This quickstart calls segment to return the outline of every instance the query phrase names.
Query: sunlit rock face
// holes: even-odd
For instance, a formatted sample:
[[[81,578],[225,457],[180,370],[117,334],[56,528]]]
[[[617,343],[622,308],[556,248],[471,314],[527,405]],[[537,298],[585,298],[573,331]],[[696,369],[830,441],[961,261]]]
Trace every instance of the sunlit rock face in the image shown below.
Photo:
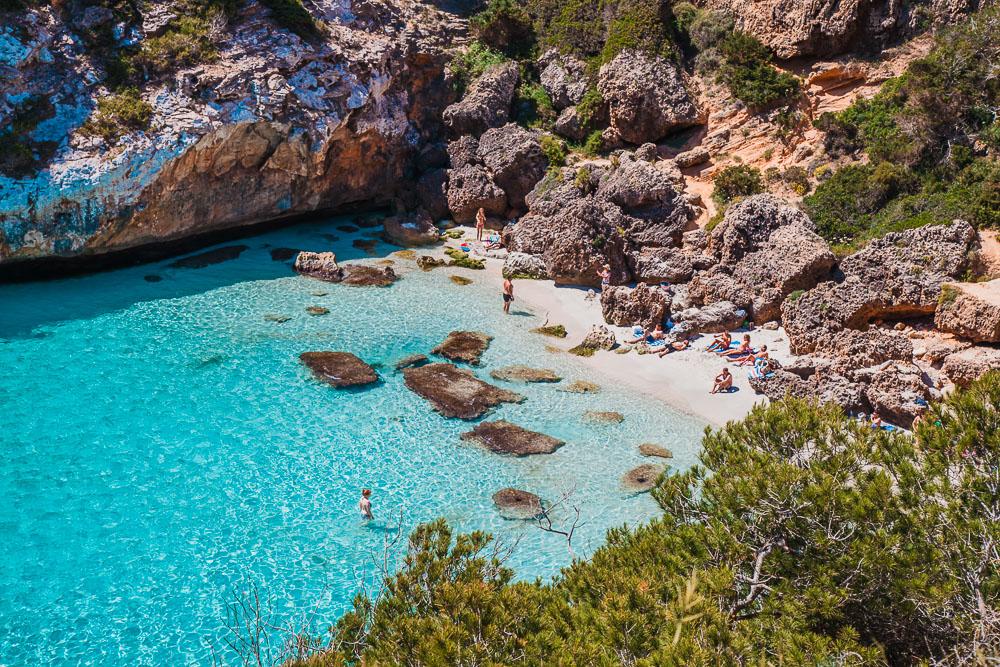
[[[154,109],[150,126],[108,142],[80,131],[101,97],[108,96],[108,75],[83,36],[92,28],[82,17],[47,7],[4,16],[0,30],[0,134],[12,131],[26,107],[34,114],[31,131],[20,135],[33,155],[15,168],[0,157],[0,264],[35,258],[95,255],[357,203],[385,204],[396,200],[405,186],[420,176],[411,166],[419,150],[438,134],[441,110],[453,101],[453,87],[444,79],[445,49],[464,25],[454,17],[412,0],[392,0],[386,3],[313,0],[308,8],[325,27],[322,36],[307,41],[275,24],[266,8],[253,1],[242,6],[238,16],[212,27],[216,59],[146,77],[140,96]],[[149,3],[140,19],[110,26],[118,44],[137,43],[162,33],[170,19],[170,3]],[[115,22],[115,17],[91,16],[85,20]]]

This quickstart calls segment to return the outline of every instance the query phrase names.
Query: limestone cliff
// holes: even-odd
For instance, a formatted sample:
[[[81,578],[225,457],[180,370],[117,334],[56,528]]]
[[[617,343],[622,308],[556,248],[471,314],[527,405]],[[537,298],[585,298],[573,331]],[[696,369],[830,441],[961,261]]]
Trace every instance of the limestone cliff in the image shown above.
[[[399,185],[413,175],[413,159],[428,139],[436,135],[442,108],[452,101],[452,87],[445,79],[446,51],[464,31],[464,21],[416,0],[360,1],[314,0],[307,5],[322,29],[305,39],[277,24],[268,8],[252,0],[240,4],[234,15],[211,25],[212,57],[204,62],[143,75],[139,96],[153,109],[148,126],[108,140],[80,131],[100,100],[109,96],[110,67],[95,56],[88,36],[102,28],[122,47],[155,38],[175,19],[180,3],[146,3],[130,22],[100,6],[56,2],[5,15],[0,28],[0,136],[18,137],[27,148],[28,168],[0,159],[0,264],[41,257],[94,255],[361,202],[388,203],[400,195]],[[27,133],[19,116],[30,101],[36,119]]]

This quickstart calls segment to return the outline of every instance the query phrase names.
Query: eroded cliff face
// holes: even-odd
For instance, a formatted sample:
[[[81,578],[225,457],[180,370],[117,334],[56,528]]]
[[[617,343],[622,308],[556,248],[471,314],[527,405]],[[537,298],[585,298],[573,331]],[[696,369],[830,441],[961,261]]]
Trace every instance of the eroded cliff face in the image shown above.
[[[266,8],[249,1],[227,25],[214,26],[216,59],[147,79],[140,96],[154,109],[149,127],[109,142],[79,131],[101,97],[108,95],[106,70],[92,56],[79,34],[84,15],[47,7],[25,11],[0,29],[0,130],[12,128],[26,100],[43,100],[42,119],[26,137],[38,169],[0,174],[0,264],[42,257],[96,255],[361,202],[379,204],[392,202],[415,176],[412,160],[426,142],[437,135],[441,109],[453,100],[452,86],[445,78],[446,51],[465,30],[461,19],[412,0],[355,2],[350,8],[332,0],[314,0],[309,8],[325,25],[322,36],[306,41],[275,24]],[[170,18],[170,3],[151,4],[140,25],[109,25],[117,40],[143,40],[159,33]]]

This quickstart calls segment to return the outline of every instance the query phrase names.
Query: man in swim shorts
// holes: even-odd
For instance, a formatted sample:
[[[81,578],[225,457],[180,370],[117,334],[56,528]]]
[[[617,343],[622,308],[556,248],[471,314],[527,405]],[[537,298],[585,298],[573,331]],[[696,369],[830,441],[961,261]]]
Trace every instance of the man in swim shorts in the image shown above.
[[[505,278],[503,284],[502,292],[504,305],[503,308],[504,313],[509,313],[510,305],[514,298],[513,294],[514,290],[512,282],[509,278]]]

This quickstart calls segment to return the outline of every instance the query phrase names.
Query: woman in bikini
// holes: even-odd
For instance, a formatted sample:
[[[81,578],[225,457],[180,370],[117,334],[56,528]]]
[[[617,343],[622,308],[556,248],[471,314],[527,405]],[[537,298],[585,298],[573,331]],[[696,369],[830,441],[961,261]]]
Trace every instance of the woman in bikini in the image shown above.
[[[727,357],[731,359],[735,359],[752,353],[750,334],[744,334],[741,344],[737,348],[730,350],[728,348],[716,353],[718,356]]]

